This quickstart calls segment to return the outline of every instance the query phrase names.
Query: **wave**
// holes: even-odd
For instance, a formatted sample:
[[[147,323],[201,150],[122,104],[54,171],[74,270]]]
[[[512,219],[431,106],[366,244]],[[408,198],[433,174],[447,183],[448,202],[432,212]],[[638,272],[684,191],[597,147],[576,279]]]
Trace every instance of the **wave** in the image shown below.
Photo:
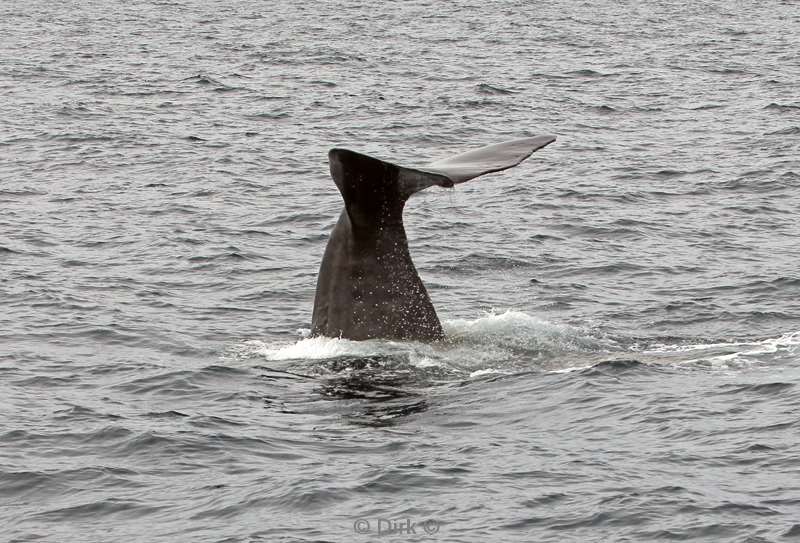
[[[800,105],[794,104],[781,104],[772,102],[762,108],[766,110],[771,110],[781,112],[791,112],[800,109]]]
[[[497,95],[504,95],[515,94],[517,91],[506,89],[499,86],[493,85],[486,83],[482,83],[477,86],[477,91],[482,94]]]
[[[684,365],[694,365],[725,369],[733,369],[764,362],[772,364],[779,364],[785,362],[796,362],[800,353],[800,330],[781,335],[777,337],[751,341],[741,341],[675,344],[654,344],[644,349],[644,354],[662,357],[666,360],[672,357],[672,362]]]

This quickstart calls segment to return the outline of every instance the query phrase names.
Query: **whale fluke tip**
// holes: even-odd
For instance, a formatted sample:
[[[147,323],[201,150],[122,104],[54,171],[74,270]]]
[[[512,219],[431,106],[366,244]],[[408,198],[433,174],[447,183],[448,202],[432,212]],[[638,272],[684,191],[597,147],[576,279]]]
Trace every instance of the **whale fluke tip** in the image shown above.
[[[550,135],[539,135],[486,146],[478,149],[436,161],[425,166],[424,170],[444,174],[456,183],[461,183],[479,176],[504,170],[516,166],[529,157],[536,151],[548,145],[556,140],[556,136]]]

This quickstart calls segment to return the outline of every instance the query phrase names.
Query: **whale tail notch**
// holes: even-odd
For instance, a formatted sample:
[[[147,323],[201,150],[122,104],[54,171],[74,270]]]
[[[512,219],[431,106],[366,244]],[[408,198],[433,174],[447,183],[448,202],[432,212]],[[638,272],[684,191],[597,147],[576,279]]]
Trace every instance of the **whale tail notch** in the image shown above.
[[[361,216],[379,214],[387,217],[401,214],[404,203],[413,194],[432,186],[450,187],[483,175],[504,170],[518,165],[536,151],[555,141],[555,136],[535,136],[482,147],[471,151],[436,161],[418,168],[405,167],[367,155],[340,148],[330,149],[329,160],[331,175],[342,195],[348,212],[351,216]]]

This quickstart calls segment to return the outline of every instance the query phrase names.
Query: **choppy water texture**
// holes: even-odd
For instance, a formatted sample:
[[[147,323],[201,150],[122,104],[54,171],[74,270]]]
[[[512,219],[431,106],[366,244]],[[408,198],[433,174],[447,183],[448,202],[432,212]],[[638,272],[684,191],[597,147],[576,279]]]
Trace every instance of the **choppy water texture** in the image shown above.
[[[3,541],[581,541],[787,541],[800,537],[800,384],[800,100],[800,5],[796,2],[432,2],[80,1],[6,0],[0,4],[0,528]],[[426,190],[408,204],[406,218],[412,252],[451,341],[431,345],[307,338],[317,267],[342,202],[327,172],[326,149],[338,144],[412,166],[485,144],[543,132],[560,138],[517,169],[445,190]]]

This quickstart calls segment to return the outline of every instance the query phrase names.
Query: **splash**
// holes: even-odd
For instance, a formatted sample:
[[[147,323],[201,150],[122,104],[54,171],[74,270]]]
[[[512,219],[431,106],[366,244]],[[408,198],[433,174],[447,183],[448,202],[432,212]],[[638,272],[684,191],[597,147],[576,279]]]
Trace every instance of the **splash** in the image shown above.
[[[476,319],[452,319],[443,321],[448,340],[433,343],[403,342],[383,340],[353,341],[340,338],[318,337],[304,337],[292,344],[269,344],[259,341],[246,342],[238,348],[238,358],[257,356],[270,361],[303,364],[341,359],[354,359],[378,358],[398,361],[414,368],[432,372],[452,374],[473,378],[499,373],[511,373],[522,370],[539,370],[562,369],[561,364],[576,365],[576,353],[590,353],[605,352],[610,345],[578,328],[552,322],[518,311],[506,311],[499,313],[489,313]],[[301,330],[301,335],[308,335],[308,330]]]
[[[293,344],[284,346],[271,346],[264,344],[257,352],[269,360],[273,361],[296,360],[316,360],[346,356],[370,356],[386,354],[383,343],[378,341],[351,341],[346,339],[323,337],[309,337],[301,340]]]
[[[545,352],[584,351],[593,352],[610,347],[609,341],[594,337],[584,330],[564,324],[554,323],[520,311],[509,310],[501,313],[492,312],[474,320],[456,319],[445,321],[443,325],[447,335],[454,341],[459,341],[508,347],[530,351]]]
[[[286,364],[291,367],[338,368],[358,367],[368,359],[386,368],[418,370],[433,375],[474,379],[500,374],[510,374],[521,371],[568,372],[582,369],[622,357],[627,359],[633,356],[644,364],[731,370],[768,362],[772,365],[776,363],[796,361],[800,355],[800,331],[756,341],[653,344],[643,346],[631,343],[630,339],[605,337],[584,329],[543,319],[520,311],[509,311],[489,313],[475,319],[451,319],[442,321],[448,340],[434,343],[403,342],[383,340],[353,341],[341,338],[309,337],[309,330],[299,330],[300,340],[290,344],[271,344],[260,341],[248,341],[231,350],[231,358],[244,359],[255,357]],[[353,362],[341,364],[341,360]]]

